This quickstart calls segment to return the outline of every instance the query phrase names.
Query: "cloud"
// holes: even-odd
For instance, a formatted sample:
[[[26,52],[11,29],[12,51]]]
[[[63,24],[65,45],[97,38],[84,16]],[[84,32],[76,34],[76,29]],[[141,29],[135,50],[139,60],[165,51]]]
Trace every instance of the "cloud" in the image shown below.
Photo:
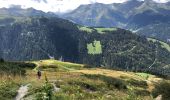
[[[40,3],[41,2],[47,3],[47,0],[33,0],[31,1],[36,1]]]
[[[170,1],[170,0],[153,0],[159,3],[165,3]]]
[[[80,5],[82,4],[86,4],[95,3],[95,2],[107,4],[114,3],[121,3],[126,1],[128,0],[21,0],[23,1],[19,0],[0,0],[0,8],[5,7],[10,7],[10,5],[21,5],[22,8],[28,8],[32,7],[38,10],[42,10],[46,12],[50,11],[53,12],[65,12],[69,10],[72,10],[76,8]],[[164,3],[165,2],[170,1],[170,0],[155,0],[156,2],[160,2]]]

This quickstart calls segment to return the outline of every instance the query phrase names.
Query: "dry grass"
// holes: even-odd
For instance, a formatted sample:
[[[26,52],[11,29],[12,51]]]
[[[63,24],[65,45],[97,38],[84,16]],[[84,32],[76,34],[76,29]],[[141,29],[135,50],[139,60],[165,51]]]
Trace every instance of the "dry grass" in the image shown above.
[[[91,96],[88,98],[96,98],[96,96],[98,96],[102,98],[108,98],[117,100],[121,99],[117,97],[121,97],[124,100],[125,98],[129,98],[129,100],[132,98],[141,98],[138,100],[152,100],[151,96],[147,95],[148,96],[138,96],[135,94],[135,90],[139,90],[137,92],[145,90],[151,92],[155,87],[155,83],[158,83],[162,80],[153,75],[149,75],[147,79],[133,72],[129,72],[110,70],[106,69],[94,68],[89,69],[85,68],[82,68],[85,66],[81,64],[75,64],[67,62],[62,62],[54,60],[43,60],[41,61],[34,61],[33,63],[37,64],[37,68],[38,67],[50,65],[56,65],[56,69],[58,65],[58,64],[62,65],[61,67],[73,68],[77,67],[81,68],[81,70],[75,69],[76,70],[60,71],[42,71],[42,75],[41,79],[37,79],[37,71],[35,70],[27,70],[26,75],[25,77],[21,77],[20,75],[15,76],[10,76],[6,75],[0,76],[0,83],[1,83],[13,80],[15,82],[21,84],[31,84],[30,92],[31,90],[33,94],[35,89],[41,88],[44,85],[45,81],[45,75],[46,75],[50,83],[54,83],[66,92],[62,92],[62,91],[58,94],[61,95],[71,97],[71,95],[76,95],[81,98],[81,99],[86,97],[87,96]],[[116,82],[111,79],[117,79],[123,82],[127,85],[127,90],[123,91],[117,89],[113,89],[109,90],[111,88],[107,87],[107,82],[103,81],[98,75],[102,75],[102,76],[112,80],[111,82]],[[133,86],[131,85],[129,80],[130,80],[132,79],[139,83],[136,84],[140,84],[140,82],[144,81],[146,82],[148,87],[146,88],[138,86]],[[91,87],[97,90],[90,90],[83,85],[91,86],[89,87]],[[93,75],[90,77],[95,77],[92,79],[84,76],[86,75]],[[80,95],[77,91],[81,92]],[[81,95],[85,96],[85,97],[81,97]],[[97,79],[95,78],[96,76],[97,74]],[[100,88],[104,88],[104,90],[102,89]],[[75,84],[72,83],[76,82],[75,83]]]
[[[31,62],[37,65],[37,67],[35,68],[41,67],[43,69],[44,68],[48,69],[49,68],[54,68],[62,70],[71,70],[80,69],[84,67],[84,65],[83,64],[79,64],[68,62],[64,62],[56,60],[48,59],[50,60],[45,60],[35,61]]]
[[[135,73],[131,72],[127,72],[119,71],[104,69],[97,68],[93,69],[89,69],[91,70],[87,69],[72,71],[74,72],[78,72],[86,74],[99,74],[112,77],[117,78],[123,77],[122,76],[131,78],[139,80],[143,80],[143,78],[139,76],[135,75]]]
[[[96,75],[98,74],[107,76],[116,78],[120,78],[124,77],[126,79],[132,79],[142,81],[146,81],[148,85],[147,91],[148,90],[150,92],[155,88],[155,84],[160,82],[162,79],[157,77],[153,75],[149,75],[147,80],[145,77],[140,76],[133,72],[129,72],[119,71],[104,69],[95,68],[95,69],[88,70],[90,69],[78,70],[72,72],[79,72],[85,74],[96,74]]]

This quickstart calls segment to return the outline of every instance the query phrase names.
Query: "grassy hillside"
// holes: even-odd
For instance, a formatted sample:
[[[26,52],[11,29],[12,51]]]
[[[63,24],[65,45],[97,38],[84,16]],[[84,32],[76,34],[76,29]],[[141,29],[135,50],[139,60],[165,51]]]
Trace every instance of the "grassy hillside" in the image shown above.
[[[162,48],[164,48],[168,50],[170,53],[170,44],[168,44],[162,41],[154,39],[155,38],[148,38],[147,37],[148,41],[157,42],[161,44]]]
[[[42,60],[38,61],[33,61],[32,63],[36,64],[38,66],[33,70],[37,70],[38,68],[46,70],[52,69],[53,71],[55,69],[61,71],[66,71],[80,69],[84,67],[86,65],[81,64],[77,64],[68,62],[64,62],[56,60]]]
[[[170,85],[169,83],[161,83],[164,79],[157,77],[157,76],[145,73],[139,73],[119,71],[106,69],[94,68],[87,68],[87,66],[82,64],[77,64],[68,62],[64,62],[53,60],[42,60],[40,61],[34,61],[28,62],[36,64],[35,68],[31,70],[29,69],[26,70],[26,77],[12,76],[9,78],[5,76],[1,77],[0,86],[1,90],[0,91],[0,98],[4,99],[8,99],[15,98],[18,88],[19,90],[20,85],[24,85],[29,84],[28,89],[28,93],[24,97],[24,99],[29,100],[30,98],[38,100],[43,100],[44,98],[52,100],[57,100],[55,99],[64,100],[89,100],[93,99],[98,100],[152,100],[161,94],[163,98],[168,98],[166,94],[168,90],[166,89],[161,93],[154,88],[159,87],[165,86],[168,88]],[[42,76],[40,80],[37,77],[36,73],[37,73],[36,69],[42,69]],[[163,95],[165,91],[166,96]],[[9,91],[9,89],[13,89]],[[164,99],[167,100],[169,99]]]
[[[81,31],[88,32],[86,33],[91,33],[95,31],[96,31],[101,34],[104,34],[108,32],[117,31],[117,28],[109,28],[97,27],[95,28],[83,26],[78,26],[78,29]]]

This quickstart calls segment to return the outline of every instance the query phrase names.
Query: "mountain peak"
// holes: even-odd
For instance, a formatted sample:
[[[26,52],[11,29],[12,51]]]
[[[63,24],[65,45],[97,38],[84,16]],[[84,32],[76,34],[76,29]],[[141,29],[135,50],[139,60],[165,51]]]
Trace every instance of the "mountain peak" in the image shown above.
[[[21,7],[17,6],[13,6],[9,8],[0,8],[0,13],[1,11],[0,16],[8,16],[13,17],[11,16],[15,17],[13,16],[17,17],[19,16],[22,17],[20,16],[24,17],[37,16],[55,17],[56,17],[58,16],[53,13],[46,13],[40,10],[37,10],[31,7],[32,8],[22,9]]]
[[[157,3],[155,1],[151,0],[144,0],[145,3]]]

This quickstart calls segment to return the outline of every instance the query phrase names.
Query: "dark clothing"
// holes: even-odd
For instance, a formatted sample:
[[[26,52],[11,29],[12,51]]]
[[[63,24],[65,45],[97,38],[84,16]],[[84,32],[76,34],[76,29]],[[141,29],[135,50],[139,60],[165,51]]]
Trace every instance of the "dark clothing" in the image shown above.
[[[41,71],[38,71],[37,74],[39,80],[41,77]]]

